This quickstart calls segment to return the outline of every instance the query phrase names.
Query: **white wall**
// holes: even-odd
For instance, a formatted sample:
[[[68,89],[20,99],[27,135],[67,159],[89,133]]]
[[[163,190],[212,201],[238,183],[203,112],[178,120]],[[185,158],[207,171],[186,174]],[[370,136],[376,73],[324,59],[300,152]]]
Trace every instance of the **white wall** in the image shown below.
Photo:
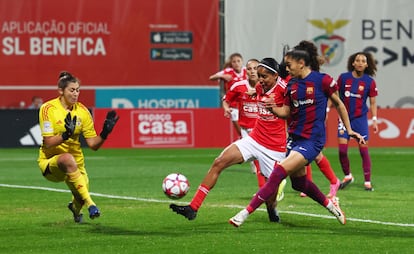
[[[340,73],[346,71],[347,57],[353,53],[371,48],[378,63],[376,80],[379,92],[377,99],[378,105],[382,107],[414,107],[414,83],[412,79],[414,72],[414,1],[410,0],[269,0],[225,0],[225,52],[227,56],[234,52],[240,52],[246,60],[250,58],[256,58],[273,57],[280,61],[282,57],[283,45],[287,44],[292,47],[302,40],[313,40],[319,46],[324,43],[331,49],[335,48],[329,58],[330,62],[323,66],[322,71],[329,73],[336,79]],[[322,24],[317,28],[316,23]]]

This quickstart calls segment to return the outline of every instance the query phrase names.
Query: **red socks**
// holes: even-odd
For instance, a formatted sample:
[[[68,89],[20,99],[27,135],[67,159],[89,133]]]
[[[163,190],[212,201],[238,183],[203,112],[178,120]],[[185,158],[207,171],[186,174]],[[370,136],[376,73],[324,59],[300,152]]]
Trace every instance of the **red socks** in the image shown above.
[[[210,190],[211,189],[207,186],[202,184],[198,187],[198,189],[192,200],[190,204],[190,206],[194,211],[198,211],[198,210],[201,206],[204,200],[208,194]]]
[[[326,157],[322,155],[322,156],[321,160],[316,162],[321,171],[326,177],[330,182],[330,184],[336,184],[337,180],[337,178],[330,164],[330,163]]]

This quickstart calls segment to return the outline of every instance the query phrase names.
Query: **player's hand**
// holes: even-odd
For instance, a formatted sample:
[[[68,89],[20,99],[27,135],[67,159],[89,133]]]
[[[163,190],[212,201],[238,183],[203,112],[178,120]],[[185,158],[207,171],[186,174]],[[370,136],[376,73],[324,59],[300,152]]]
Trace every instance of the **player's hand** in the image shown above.
[[[66,115],[65,122],[65,127],[66,131],[62,134],[62,139],[65,140],[66,140],[73,135],[76,125],[77,118],[76,115],[72,118],[70,112]]]
[[[372,124],[374,131],[374,133],[378,133],[379,130],[378,127],[377,121],[373,121],[373,126]]]
[[[112,131],[114,127],[119,119],[119,117],[114,110],[112,110],[108,112],[106,118],[104,122],[102,132],[101,130],[100,136],[104,139],[108,138],[107,137]]]
[[[348,132],[348,135],[353,138],[357,140],[359,144],[366,144],[365,138],[358,133],[356,132],[351,131],[353,132]]]
[[[224,111],[224,115],[226,118],[230,118],[232,110],[231,108],[225,108]]]
[[[268,96],[270,97],[263,98],[262,101],[263,102],[265,107],[269,110],[272,111],[272,109],[275,105],[276,106],[274,95],[275,94],[271,94],[271,95]]]
[[[248,88],[248,89],[249,90],[244,93],[248,95],[248,96],[252,96],[256,94],[256,89],[252,88]]]

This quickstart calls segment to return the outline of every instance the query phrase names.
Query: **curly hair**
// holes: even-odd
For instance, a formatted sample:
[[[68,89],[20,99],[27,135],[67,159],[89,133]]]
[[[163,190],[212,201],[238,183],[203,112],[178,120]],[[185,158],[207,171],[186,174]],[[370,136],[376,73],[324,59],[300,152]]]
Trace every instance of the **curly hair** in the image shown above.
[[[366,57],[368,66],[369,67],[365,68],[364,73],[370,76],[375,76],[376,74],[377,69],[375,60],[372,54],[367,52],[357,52],[353,54],[348,58],[347,67],[348,71],[353,71],[354,69],[353,63],[358,55],[363,55]]]

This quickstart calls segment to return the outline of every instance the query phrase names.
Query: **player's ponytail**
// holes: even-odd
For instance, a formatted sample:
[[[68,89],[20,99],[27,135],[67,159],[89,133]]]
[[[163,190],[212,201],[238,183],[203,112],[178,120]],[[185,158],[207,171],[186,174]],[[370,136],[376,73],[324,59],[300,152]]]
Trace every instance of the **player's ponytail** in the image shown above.
[[[80,83],[80,81],[74,76],[70,73],[66,71],[61,71],[63,72],[60,72],[58,80],[58,88],[65,89],[67,87],[68,83]]]
[[[318,55],[317,49],[315,45],[311,42],[309,41],[303,40],[291,50],[286,53],[286,56],[292,57],[293,59],[298,60],[304,60],[306,66],[309,66],[312,70],[317,71],[321,70],[320,69],[321,59]]]

